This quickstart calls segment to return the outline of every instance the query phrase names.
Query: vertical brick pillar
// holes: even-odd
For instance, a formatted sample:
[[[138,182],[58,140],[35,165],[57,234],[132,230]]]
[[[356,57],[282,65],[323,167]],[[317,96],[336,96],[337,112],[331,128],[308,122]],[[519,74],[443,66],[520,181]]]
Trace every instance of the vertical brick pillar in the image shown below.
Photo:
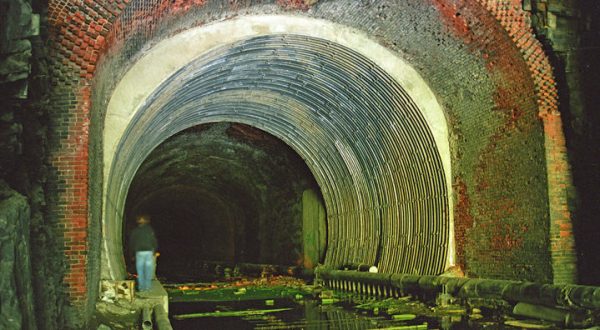
[[[90,88],[85,81],[79,89],[76,106],[71,110],[65,126],[64,135],[61,139],[60,151],[54,156],[52,162],[57,171],[58,179],[60,183],[59,196],[59,222],[64,234],[64,251],[67,262],[67,268],[64,279],[71,303],[76,305],[85,303],[87,298],[87,285],[86,276],[88,245],[88,138],[90,97]]]
[[[565,139],[560,115],[556,110],[542,115],[544,125],[547,168],[550,220],[550,244],[554,283],[559,284],[577,283],[576,254],[571,215],[569,207],[569,192],[572,188],[572,180],[567,155]]]
[[[88,157],[89,131],[90,118],[89,114],[91,89],[89,84],[96,70],[96,64],[106,44],[106,35],[113,25],[110,21],[117,17],[130,1],[126,0],[104,1],[84,0],[50,0],[48,4],[48,19],[50,44],[49,51],[53,65],[52,79],[55,90],[53,94],[55,99],[51,106],[56,110],[53,116],[55,136],[57,140],[52,143],[56,149],[52,154],[52,166],[56,171],[56,183],[57,203],[55,212],[60,230],[64,238],[64,250],[67,266],[64,280],[71,305],[79,307],[89,304],[87,276],[89,245],[88,200],[89,161]]]

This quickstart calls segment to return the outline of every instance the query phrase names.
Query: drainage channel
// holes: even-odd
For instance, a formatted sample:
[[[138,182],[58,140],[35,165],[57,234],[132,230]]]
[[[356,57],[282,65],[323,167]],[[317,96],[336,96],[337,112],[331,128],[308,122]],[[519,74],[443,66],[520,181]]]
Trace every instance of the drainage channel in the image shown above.
[[[192,288],[187,291],[172,290],[170,306],[170,319],[173,329],[389,329],[404,330],[439,329],[557,329],[556,323],[538,320],[514,318],[506,313],[503,305],[490,305],[485,308],[464,307],[453,302],[451,298],[442,296],[435,301],[425,303],[411,296],[392,298],[378,298],[339,291],[330,291],[318,286],[290,287],[270,287],[266,284],[261,287],[228,288],[215,288],[204,291],[197,291]]]
[[[554,322],[516,317],[508,311],[508,306],[498,302],[479,302],[478,307],[462,305],[450,295],[442,293],[432,300],[426,301],[417,299],[415,295],[402,295],[391,297],[378,297],[362,293],[339,290],[332,290],[320,285],[310,285],[290,276],[274,276],[266,278],[247,278],[236,281],[201,283],[166,284],[165,288],[169,294],[169,318],[173,329],[391,329],[404,330],[437,329],[555,329],[558,325]]]
[[[431,326],[434,328],[439,326],[436,321],[421,317],[411,316],[412,320],[408,322],[394,319],[388,315],[376,315],[370,312],[358,313],[348,308],[349,304],[345,302],[323,304],[322,300],[309,298],[300,300],[290,299],[273,299],[270,306],[265,306],[265,302],[261,300],[214,302],[176,303],[170,305],[172,316],[171,323],[174,329],[364,329],[383,328],[406,329],[427,329]],[[193,316],[204,315],[206,317],[193,317]]]

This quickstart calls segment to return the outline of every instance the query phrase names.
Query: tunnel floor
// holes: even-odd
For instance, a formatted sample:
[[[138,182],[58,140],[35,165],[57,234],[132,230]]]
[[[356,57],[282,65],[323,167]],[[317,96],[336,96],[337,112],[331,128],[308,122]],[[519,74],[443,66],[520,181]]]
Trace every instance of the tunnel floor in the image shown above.
[[[298,278],[282,275],[275,276],[224,278],[211,282],[181,283],[167,283],[165,287],[169,295],[169,313],[171,323],[174,329],[380,329],[500,329],[557,329],[556,324],[538,320],[519,319],[502,312],[502,307],[485,309],[467,308],[444,300],[444,296],[438,297],[436,301],[422,302],[411,296],[392,298],[376,298],[358,295],[346,292],[332,291],[322,287],[309,284]]]
[[[434,329],[556,329],[565,328],[565,323],[544,321],[544,315],[534,319],[514,313],[510,303],[492,299],[461,300],[443,292],[434,297],[395,294],[387,297],[367,295],[354,292],[332,290],[324,286],[312,283],[312,278],[284,275],[284,269],[271,265],[257,274],[236,273],[226,267],[218,274],[203,274],[194,278],[186,274],[175,281],[173,276],[170,282],[163,278],[154,281],[155,296],[135,294],[131,302],[119,300],[98,303],[94,325],[108,325],[115,329],[138,329],[142,319],[141,309],[158,304],[168,307],[168,319],[173,329],[384,329],[407,330]],[[569,329],[581,328],[597,329],[588,321],[574,324]],[[246,265],[247,269],[260,269],[255,265]]]
[[[293,297],[281,296],[277,290],[271,290],[274,296],[245,300],[230,299],[217,301],[206,300],[170,302],[170,321],[174,329],[353,329],[402,329],[406,330],[439,329],[556,329],[556,324],[535,320],[520,320],[501,315],[497,315],[490,311],[485,314],[469,312],[459,306],[448,306],[444,308],[430,307],[411,298],[401,299],[378,299],[358,297],[338,292],[331,292],[331,298],[323,298],[309,294]]]
[[[478,291],[478,295],[450,294],[452,289],[427,291],[426,285],[418,289],[411,289],[398,282],[394,290],[387,290],[374,284],[375,277],[366,276],[369,272],[346,269],[340,283],[331,282],[332,274],[325,276],[322,270],[310,271],[298,266],[204,261],[187,264],[186,272],[180,268],[159,267],[153,286],[159,289],[154,296],[136,294],[129,308],[116,300],[103,307],[108,311],[98,320],[111,325],[129,324],[128,330],[141,322],[139,304],[143,302],[168,306],[168,320],[174,329],[394,329],[399,330],[446,329],[598,329],[596,320],[600,320],[600,310],[575,308],[565,309],[561,307],[551,308],[493,296],[482,287]],[[123,310],[120,316],[113,312],[119,304]],[[341,290],[332,289],[327,283]]]

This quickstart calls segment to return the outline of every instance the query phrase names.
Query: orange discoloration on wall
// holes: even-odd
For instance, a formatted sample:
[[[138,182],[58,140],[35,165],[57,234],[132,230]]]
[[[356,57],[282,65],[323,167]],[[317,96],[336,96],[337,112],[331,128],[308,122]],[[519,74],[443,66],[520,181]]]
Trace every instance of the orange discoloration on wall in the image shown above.
[[[446,25],[452,33],[460,37],[468,44],[471,42],[471,33],[468,22],[462,15],[461,10],[464,9],[464,3],[460,1],[456,2],[452,2],[445,0],[433,0],[433,4],[438,10],[445,21]]]
[[[296,10],[308,10],[312,4],[316,3],[318,1],[312,0],[277,0],[277,4],[282,7],[287,9]]]
[[[538,115],[544,124],[546,156],[546,162],[548,173],[548,193],[551,219],[550,230],[552,255],[569,255],[569,258],[554,259],[555,281],[574,282],[576,278],[575,272],[566,271],[559,274],[556,269],[563,269],[561,263],[568,262],[575,264],[574,243],[566,241],[572,240],[571,219],[567,197],[571,182],[563,129],[558,112],[557,90],[552,68],[540,42],[536,39],[531,26],[529,14],[522,9],[522,2],[517,0],[432,0],[449,32],[464,42],[474,54],[479,54],[496,81],[496,91],[495,98],[496,110],[504,114],[505,125],[491,140],[487,147],[490,161],[495,161],[493,155],[497,147],[501,145],[502,140],[508,137],[507,133],[516,128],[521,130],[529,126],[518,125],[525,116],[529,116],[519,103],[515,104],[513,94],[522,92],[504,81],[521,81],[530,80],[533,84]],[[495,43],[495,37],[489,34],[493,27],[486,15],[475,15],[478,6],[484,8],[504,30],[495,33],[506,33],[520,53],[529,71],[529,76],[519,76],[522,71],[513,67],[514,59],[506,56],[500,43]],[[477,191],[484,192],[494,185],[480,176],[476,185]],[[487,167],[484,158],[480,166]],[[509,236],[498,240],[510,241]],[[480,168],[479,173],[485,173],[485,168]],[[516,241],[509,246],[519,246]],[[496,248],[502,248],[501,244],[495,244]],[[497,212],[490,211],[489,217]]]
[[[174,0],[176,1],[172,1],[172,3],[171,8],[172,8],[174,12],[185,11],[189,10],[190,9],[195,6],[203,6],[206,2],[206,0]]]

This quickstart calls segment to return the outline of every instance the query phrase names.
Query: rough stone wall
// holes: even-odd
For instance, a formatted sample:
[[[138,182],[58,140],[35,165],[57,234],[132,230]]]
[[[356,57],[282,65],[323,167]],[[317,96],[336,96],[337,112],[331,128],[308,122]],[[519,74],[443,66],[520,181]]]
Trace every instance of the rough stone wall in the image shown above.
[[[19,99],[26,99],[28,92],[28,79],[31,69],[30,59],[32,55],[32,47],[30,37],[39,34],[39,14],[33,14],[30,1],[16,1],[4,0],[0,2],[0,50],[0,88],[2,88],[4,95]]]
[[[90,149],[99,150],[104,108],[114,84],[143,48],[177,31],[219,19],[254,13],[291,13],[330,20],[361,29],[412,63],[432,86],[446,109],[453,132],[456,204],[457,239],[459,258],[471,275],[498,278],[519,278],[548,282],[551,278],[549,255],[546,178],[539,175],[545,166],[544,139],[537,113],[555,113],[556,98],[550,65],[528,26],[528,21],[517,1],[382,1],[372,2],[321,1],[315,4],[285,1],[270,1],[254,6],[236,1],[182,1],[106,2],[57,0],[50,3],[50,13],[55,85],[53,108],[56,135],[53,165],[57,170],[56,191],[60,191],[55,214],[66,230],[66,250],[87,249],[98,244],[86,231],[97,227],[101,212],[98,205],[101,183],[97,180],[87,187],[88,171],[97,179],[101,171],[97,154],[90,155],[91,167],[88,158],[88,135],[91,141]],[[85,284],[84,277],[93,284],[98,252],[92,249],[88,252],[73,252],[67,278],[71,285],[69,291],[72,303],[93,300],[95,286]],[[568,226],[568,209],[562,199],[557,207],[563,219],[553,226]],[[98,62],[106,45],[110,45],[110,54],[101,61],[102,70],[97,77]],[[80,201],[89,195],[93,197],[90,205]],[[559,163],[558,175],[569,171]],[[561,184],[552,186],[562,195]],[[556,133],[561,134],[561,126],[554,126]],[[76,237],[85,242],[67,241]]]
[[[2,295],[0,302],[0,328],[5,329],[36,329],[33,298],[33,286],[31,274],[30,243],[30,211],[27,199],[8,187],[4,182],[0,180],[0,261],[0,291]]]
[[[0,105],[0,170],[2,218],[5,223],[1,226],[4,233],[2,243],[3,248],[2,265],[12,268],[1,271],[2,278],[16,283],[17,297],[11,296],[10,287],[3,287],[2,304],[11,304],[11,299],[18,299],[22,302],[16,304],[21,310],[20,326],[14,323],[6,323],[0,328],[24,328],[31,329],[40,328],[62,328],[62,308],[64,301],[62,282],[63,268],[62,250],[57,249],[62,243],[61,237],[56,235],[55,226],[46,208],[50,199],[47,193],[48,176],[47,157],[48,115],[47,110],[49,94],[47,56],[44,44],[47,37],[45,31],[47,5],[42,1],[7,0],[0,3]],[[3,314],[3,320],[8,322],[10,316]],[[13,255],[9,251],[14,248]]]

